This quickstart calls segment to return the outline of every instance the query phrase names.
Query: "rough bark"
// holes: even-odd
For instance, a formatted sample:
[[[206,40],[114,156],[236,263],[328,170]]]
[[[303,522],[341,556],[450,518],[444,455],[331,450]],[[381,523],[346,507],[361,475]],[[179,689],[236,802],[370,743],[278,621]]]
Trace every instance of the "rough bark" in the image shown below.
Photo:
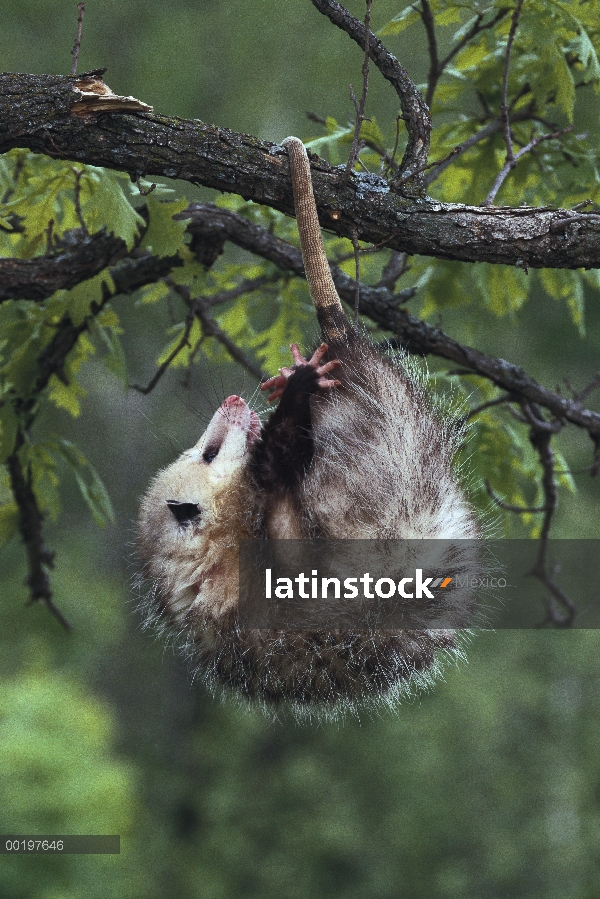
[[[131,115],[131,109],[148,109],[141,102],[107,93],[103,102],[101,93],[77,88],[83,79],[69,76],[0,74],[0,153],[19,146],[55,157],[126,171],[134,178],[141,175],[173,177],[236,194],[293,215],[293,202],[286,151],[277,145],[198,121],[167,117],[141,111]],[[501,263],[526,267],[589,268],[600,267],[600,215],[549,208],[478,207],[440,203],[428,198],[402,196],[392,191],[387,182],[376,176],[354,172],[345,188],[342,184],[343,168],[335,168],[312,156],[311,165],[321,224],[328,230],[406,252],[464,261]],[[94,101],[85,102],[85,95],[94,94]],[[110,112],[99,112],[105,106]]]
[[[102,230],[93,235],[72,234],[73,243],[62,247],[50,256],[38,257],[32,259],[0,258],[0,302],[9,299],[26,299],[40,301],[46,299],[59,289],[70,289],[79,283],[96,275],[127,251],[123,240]]]

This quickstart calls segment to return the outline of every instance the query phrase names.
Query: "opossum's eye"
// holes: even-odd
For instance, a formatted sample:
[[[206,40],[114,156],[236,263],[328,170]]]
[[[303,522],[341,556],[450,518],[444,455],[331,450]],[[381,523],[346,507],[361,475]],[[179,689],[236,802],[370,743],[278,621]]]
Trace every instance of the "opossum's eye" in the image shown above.
[[[171,500],[166,501],[170,511],[178,522],[183,525],[187,525],[201,515],[201,509],[196,503],[189,503]]]
[[[210,464],[216,457],[218,455],[219,449],[218,447],[208,447],[204,452],[202,456],[203,459],[206,463]]]

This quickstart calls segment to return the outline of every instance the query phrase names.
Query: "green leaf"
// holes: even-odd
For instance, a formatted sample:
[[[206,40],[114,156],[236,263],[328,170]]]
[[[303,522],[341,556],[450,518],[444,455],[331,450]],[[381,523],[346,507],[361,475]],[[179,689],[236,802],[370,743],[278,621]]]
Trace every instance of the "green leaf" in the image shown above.
[[[186,229],[186,220],[174,220],[173,216],[187,208],[189,204],[186,198],[171,202],[161,202],[154,199],[151,194],[147,198],[147,203],[149,214],[149,224],[141,244],[142,248],[150,251],[153,255],[161,257],[176,255],[184,244],[184,237]]]
[[[86,395],[85,389],[79,385],[77,381],[73,380],[66,384],[55,375],[52,375],[49,382],[49,399],[59,408],[65,409],[74,418],[79,416],[81,409],[79,400]]]
[[[533,514],[519,515],[517,519],[514,513],[500,511],[492,502],[485,487],[485,480],[489,482],[496,496],[510,505],[528,507],[542,504],[543,496],[539,482],[540,475],[538,459],[531,446],[526,429],[516,429],[512,423],[501,420],[499,415],[486,411],[475,418],[469,430],[467,442],[458,454],[462,465],[466,460],[472,482],[476,487],[473,500],[485,515],[501,521],[505,536],[510,535],[518,521],[523,523],[533,537],[538,534],[541,516]]]
[[[162,281],[151,285],[149,285],[141,290],[139,302],[142,304],[154,304],[159,302],[166,298],[170,292],[170,288]]]
[[[81,181],[81,206],[82,216],[88,230],[93,233],[105,227],[114,234],[124,240],[130,250],[137,237],[139,229],[145,225],[145,221],[132,204],[130,198],[124,191],[125,176],[111,171],[86,165]]]
[[[107,328],[96,322],[94,329],[107,349],[102,361],[106,365],[107,369],[115,375],[126,386],[128,382],[126,357],[122,343],[115,328],[109,327]]]
[[[578,272],[569,270],[547,269],[540,269],[538,275],[546,293],[555,300],[566,301],[574,323],[577,327],[581,336],[585,336],[585,322],[584,318],[585,302],[582,280]]]
[[[246,332],[245,343],[256,351],[264,371],[274,374],[282,365],[290,363],[290,343],[295,342],[304,348],[310,328],[309,322],[314,321],[314,311],[306,283],[294,280],[287,283],[278,294],[272,294],[266,300],[264,295],[257,295],[249,306],[250,315],[254,318],[257,312],[264,312],[267,305],[271,322],[269,327],[248,329],[248,325],[235,309],[219,320],[221,324],[230,334],[237,334],[240,340]]]
[[[25,471],[30,471],[32,479],[32,487],[41,511],[49,515],[51,521],[56,521],[61,511],[61,505],[58,491],[59,483],[59,478],[56,472],[56,461],[51,452],[48,444],[43,442],[35,444],[25,444],[19,452],[21,463]]]
[[[63,458],[73,473],[82,496],[91,512],[95,522],[98,526],[103,527],[110,521],[114,521],[114,514],[109,496],[103,483],[95,469],[77,447],[70,441],[61,437],[55,437],[49,444],[58,455]]]
[[[66,384],[55,375],[50,378],[48,398],[58,407],[66,409],[73,417],[77,417],[80,412],[79,400],[87,394],[78,381],[76,376],[83,363],[97,351],[85,332],[79,335],[75,348],[72,350],[64,369],[66,378]]]
[[[371,116],[370,120],[366,120],[362,123],[360,133],[360,138],[370,141],[377,144],[383,144],[384,140],[383,136],[374,116]]]
[[[2,338],[0,345],[1,380],[4,388],[10,386],[19,397],[24,399],[29,398],[33,391],[39,374],[38,356],[51,338],[53,330],[45,326],[45,312],[42,306],[23,301],[0,304],[0,334]]]
[[[376,34],[380,37],[398,34],[405,30],[408,27],[420,21],[421,17],[418,9],[412,3],[382,27]]]
[[[327,122],[328,133],[324,136],[305,142],[305,146],[313,152],[323,155],[324,151],[328,152],[331,164],[336,165],[344,162],[347,155],[346,145],[350,145],[352,141],[354,130],[353,126],[340,127],[334,119],[328,117]]]
[[[563,454],[554,445],[555,465],[555,475],[559,485],[566,488],[573,494],[577,494],[577,487],[573,477],[569,469],[569,466]]]
[[[478,286],[480,294],[484,302],[495,315],[501,317],[519,309],[528,295],[529,287],[527,276],[523,270],[509,266],[485,264],[477,266],[472,273],[474,283]]]
[[[192,354],[196,346],[202,335],[201,327],[197,318],[195,318],[189,333],[187,342],[177,354],[170,364],[174,368],[178,368],[185,367],[190,364]],[[180,344],[185,328],[185,323],[182,322],[170,329],[170,333],[175,335],[173,339],[162,351],[157,361],[157,365],[161,365],[165,363],[171,354]]]
[[[112,294],[115,290],[114,282],[108,271],[104,270],[97,275],[78,284],[69,291],[58,291],[55,295],[57,299],[65,302],[67,311],[75,327],[81,325],[90,314],[92,304],[100,305],[103,301],[105,288]]]
[[[583,69],[582,78],[583,82],[593,81],[600,82],[600,65],[595,47],[582,25],[578,34],[568,45],[568,49],[577,54]]]
[[[443,27],[455,24],[461,21],[461,11],[452,3],[448,8],[436,14],[434,18],[436,25]]]
[[[539,49],[535,78],[533,82],[537,96],[545,100],[548,92],[548,86],[552,86],[557,107],[563,112],[569,122],[573,121],[575,102],[575,86],[572,73],[565,58],[562,48],[553,41],[547,41]]]

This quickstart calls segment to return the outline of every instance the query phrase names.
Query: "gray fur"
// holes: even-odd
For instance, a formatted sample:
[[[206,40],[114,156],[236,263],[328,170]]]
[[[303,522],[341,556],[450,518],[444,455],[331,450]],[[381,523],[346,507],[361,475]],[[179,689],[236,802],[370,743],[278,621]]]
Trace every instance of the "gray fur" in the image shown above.
[[[198,675],[212,688],[232,688],[238,696],[272,709],[286,700],[297,715],[339,716],[360,706],[391,705],[415,687],[427,687],[440,671],[443,658],[461,658],[462,652],[454,630],[416,629],[391,633],[371,629],[243,630],[237,619],[238,592],[237,547],[239,539],[252,536],[382,540],[434,538],[478,540],[481,529],[452,471],[452,459],[462,435],[452,422],[443,423],[431,408],[421,386],[404,359],[386,358],[339,315],[329,286],[327,317],[311,284],[311,291],[320,320],[334,323],[323,335],[330,341],[330,357],[341,361],[333,376],[341,382],[337,388],[319,391],[310,399],[314,457],[293,498],[260,494],[249,475],[249,462],[257,439],[255,414],[237,396],[226,399],[197,445],[156,477],[141,505],[139,528],[143,575],[153,584],[146,603],[148,617],[166,628],[184,648]],[[198,504],[203,514],[184,526],[173,519],[165,501]],[[469,592],[454,599],[453,620],[460,626],[473,601]],[[203,454],[217,434],[220,442],[216,465],[203,463]],[[456,570],[473,566],[473,549],[449,560]],[[287,139],[285,145],[299,156],[297,139]],[[320,242],[320,234],[310,234],[312,243]]]

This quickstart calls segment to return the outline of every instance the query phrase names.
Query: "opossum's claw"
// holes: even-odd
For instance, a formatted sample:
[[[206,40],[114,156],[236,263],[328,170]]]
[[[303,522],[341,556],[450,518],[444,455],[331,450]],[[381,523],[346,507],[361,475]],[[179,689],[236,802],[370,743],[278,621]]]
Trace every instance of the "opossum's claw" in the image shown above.
[[[294,362],[294,366],[281,368],[278,375],[271,378],[261,384],[260,389],[265,390],[274,388],[273,392],[268,398],[268,403],[280,398],[284,391],[287,382],[293,373],[300,367],[309,366],[314,369],[319,377],[317,383],[318,388],[329,388],[341,385],[340,381],[323,377],[340,364],[340,360],[332,360],[322,365],[318,365],[328,350],[328,344],[322,343],[314,352],[310,360],[306,360],[299,348],[298,344],[290,344],[290,348]]]
[[[268,398],[268,402],[272,402],[277,399],[282,395],[289,376],[283,374],[284,369],[280,369],[280,374],[269,379],[260,384],[260,389],[263,390],[274,388],[273,392]]]
[[[302,358],[303,364],[307,364],[315,369],[317,374],[320,376],[317,382],[317,386],[321,388],[327,388],[340,386],[341,381],[322,377],[331,371],[335,368],[340,365],[340,360],[336,359],[328,362],[323,365],[319,365],[321,360],[328,350],[328,345],[324,342],[318,348],[308,362]],[[291,348],[296,364],[297,362],[296,355],[293,348],[297,346],[293,344]]]

